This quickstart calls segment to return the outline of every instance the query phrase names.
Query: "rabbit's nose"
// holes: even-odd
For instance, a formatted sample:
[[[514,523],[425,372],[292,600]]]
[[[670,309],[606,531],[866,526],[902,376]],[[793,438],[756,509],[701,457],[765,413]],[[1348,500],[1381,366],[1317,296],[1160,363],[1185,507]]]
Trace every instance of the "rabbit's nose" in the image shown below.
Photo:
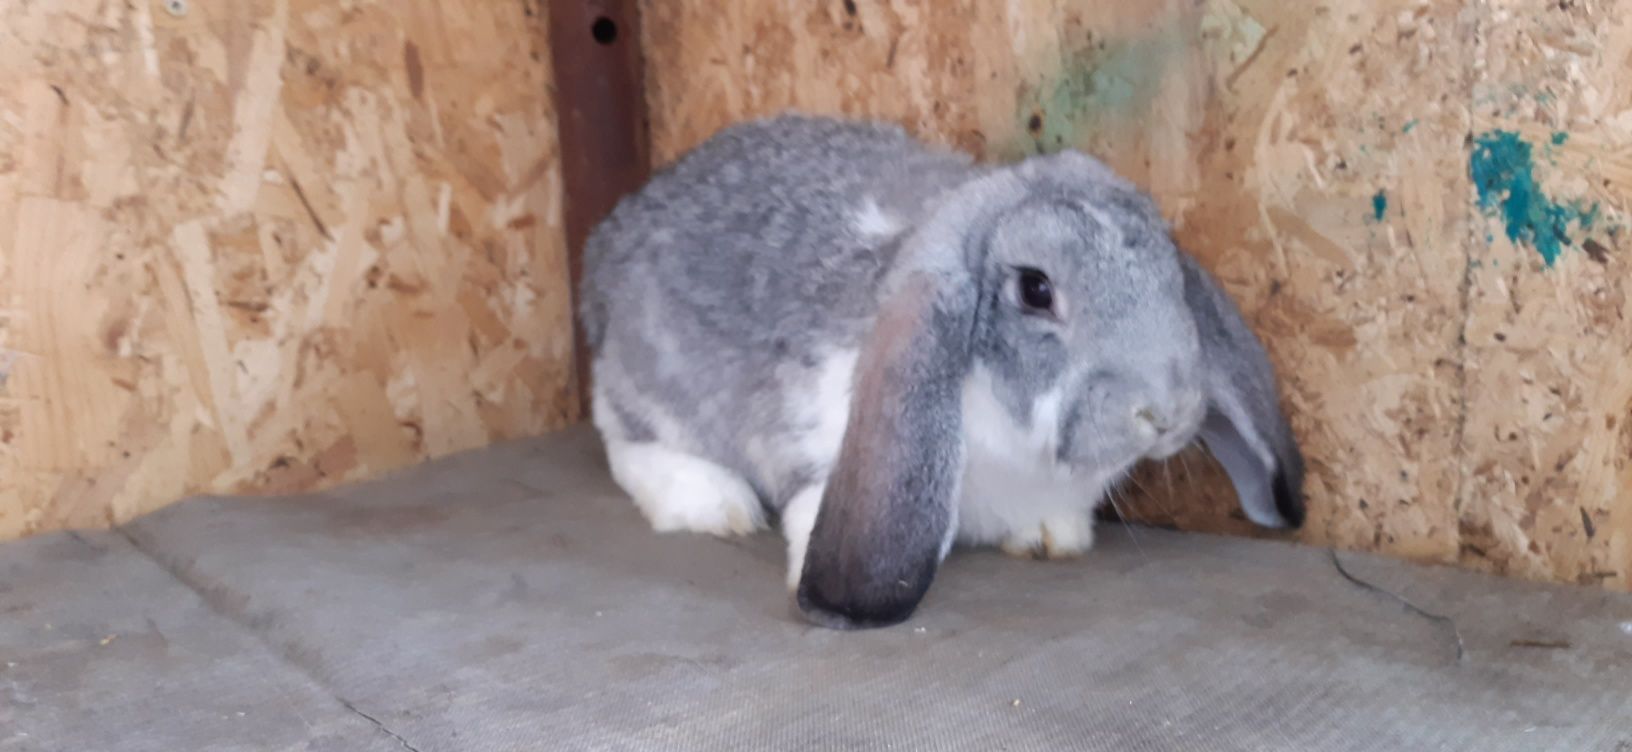
[[[1168,413],[1150,405],[1141,405],[1134,408],[1134,421],[1149,427],[1158,435],[1164,434],[1173,428],[1173,422],[1171,417]]]
[[[1133,395],[1132,418],[1140,430],[1147,430],[1156,438],[1161,438],[1182,429],[1194,419],[1199,420],[1199,411],[1202,401],[1199,379],[1192,368],[1188,368],[1185,361],[1173,361],[1161,376]]]
[[[1146,447],[1146,459],[1165,460],[1183,449],[1188,442],[1185,425],[1189,419],[1182,405],[1170,405],[1170,409],[1160,409],[1149,405],[1135,410],[1135,427]]]

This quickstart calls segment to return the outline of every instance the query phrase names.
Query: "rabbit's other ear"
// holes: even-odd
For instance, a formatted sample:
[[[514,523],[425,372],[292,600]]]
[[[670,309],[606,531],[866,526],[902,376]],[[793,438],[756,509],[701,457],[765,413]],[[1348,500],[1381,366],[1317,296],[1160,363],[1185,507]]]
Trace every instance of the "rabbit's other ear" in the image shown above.
[[[962,390],[971,363],[979,290],[975,271],[943,269],[914,271],[883,301],[874,328],[859,354],[847,428],[809,541],[797,594],[798,606],[808,620],[823,626],[846,629],[888,626],[907,619],[926,593],[948,548],[956,523],[956,499],[963,470]]]
[[[1246,517],[1258,525],[1274,528],[1300,528],[1306,515],[1303,488],[1304,463],[1299,447],[1278,402],[1274,370],[1262,345],[1243,320],[1239,310],[1215,279],[1186,253],[1181,251],[1186,301],[1194,317],[1200,339],[1208,411],[1200,431],[1201,440],[1227,471]]]

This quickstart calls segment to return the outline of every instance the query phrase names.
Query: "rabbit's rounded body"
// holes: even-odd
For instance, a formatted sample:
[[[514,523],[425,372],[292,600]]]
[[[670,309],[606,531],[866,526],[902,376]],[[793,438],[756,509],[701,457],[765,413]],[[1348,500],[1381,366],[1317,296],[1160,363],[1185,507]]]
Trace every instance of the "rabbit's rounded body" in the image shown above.
[[[1091,544],[1092,509],[1138,457],[1170,455],[1202,429],[1204,415],[1231,411],[1201,400],[1217,383],[1200,365],[1207,349],[1197,331],[1221,332],[1261,372],[1262,352],[1214,285],[1167,242],[1151,206],[1096,162],[1072,154],[1010,169],[979,167],[966,157],[926,147],[891,125],[784,115],[734,126],[713,136],[622,201],[588,240],[579,315],[592,354],[593,420],[604,440],[611,471],[656,529],[731,534],[752,531],[774,514],[789,542],[789,579],[807,613],[833,611],[844,624],[886,623],[897,616],[882,601],[912,603],[953,541],[1000,544],[1013,554],[1056,556],[1080,553]],[[1037,257],[1057,268],[1060,295],[1088,299],[1061,303],[1055,320],[1014,313],[1016,282],[999,280]],[[1252,436],[1234,456],[1246,465],[1282,456],[1281,438]],[[1104,352],[1148,348],[1150,356],[1076,357],[1074,348]],[[1253,384],[1252,403],[1230,414],[1262,412],[1262,386]],[[823,548],[805,557],[820,511]],[[907,590],[883,595],[842,580]],[[800,575],[820,574],[809,599]]]
[[[585,329],[593,350],[593,420],[607,443],[613,470],[656,528],[739,534],[760,526],[765,508],[789,519],[790,581],[797,579],[803,542],[845,431],[857,353],[877,314],[882,283],[903,232],[913,227],[940,193],[978,173],[968,158],[925,148],[896,127],[785,116],[724,131],[680,160],[619,207],[595,234],[586,253]],[[992,393],[989,380],[975,374],[964,391],[968,463],[959,506],[958,539],[975,544],[1000,542],[1012,553],[1059,555],[1077,554],[1091,545],[1091,508],[1110,478],[1063,476],[1047,466],[1046,438],[1016,422]]]

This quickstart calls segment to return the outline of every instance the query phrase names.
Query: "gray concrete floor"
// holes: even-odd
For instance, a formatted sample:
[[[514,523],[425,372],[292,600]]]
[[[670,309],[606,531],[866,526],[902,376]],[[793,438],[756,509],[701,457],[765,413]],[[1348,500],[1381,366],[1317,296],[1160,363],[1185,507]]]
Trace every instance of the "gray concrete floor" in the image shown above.
[[[592,435],[581,429],[434,462],[381,482],[308,497],[265,500],[192,499],[114,533],[57,534],[0,546],[0,750],[759,750],[782,749],[1109,750],[1632,750],[1632,599],[1587,589],[1539,586],[1345,553],[1342,574],[1325,551],[1286,544],[1108,527],[1093,554],[1073,563],[1015,561],[990,552],[955,552],[914,619],[895,629],[846,634],[807,627],[791,615],[782,580],[782,547],[771,534],[737,541],[651,533],[608,480]]]

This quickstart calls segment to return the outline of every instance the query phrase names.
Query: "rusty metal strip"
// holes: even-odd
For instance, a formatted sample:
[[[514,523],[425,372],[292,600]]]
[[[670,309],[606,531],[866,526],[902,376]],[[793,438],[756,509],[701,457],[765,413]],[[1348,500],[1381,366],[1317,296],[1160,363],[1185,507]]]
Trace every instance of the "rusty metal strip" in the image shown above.
[[[635,0],[544,0],[549,12],[550,45],[555,77],[555,102],[559,133],[568,261],[575,298],[582,273],[583,244],[592,229],[614,206],[621,197],[641,186],[649,175],[650,163],[642,82],[638,4]],[[574,350],[581,414],[586,416],[590,392],[587,348],[575,316]]]

